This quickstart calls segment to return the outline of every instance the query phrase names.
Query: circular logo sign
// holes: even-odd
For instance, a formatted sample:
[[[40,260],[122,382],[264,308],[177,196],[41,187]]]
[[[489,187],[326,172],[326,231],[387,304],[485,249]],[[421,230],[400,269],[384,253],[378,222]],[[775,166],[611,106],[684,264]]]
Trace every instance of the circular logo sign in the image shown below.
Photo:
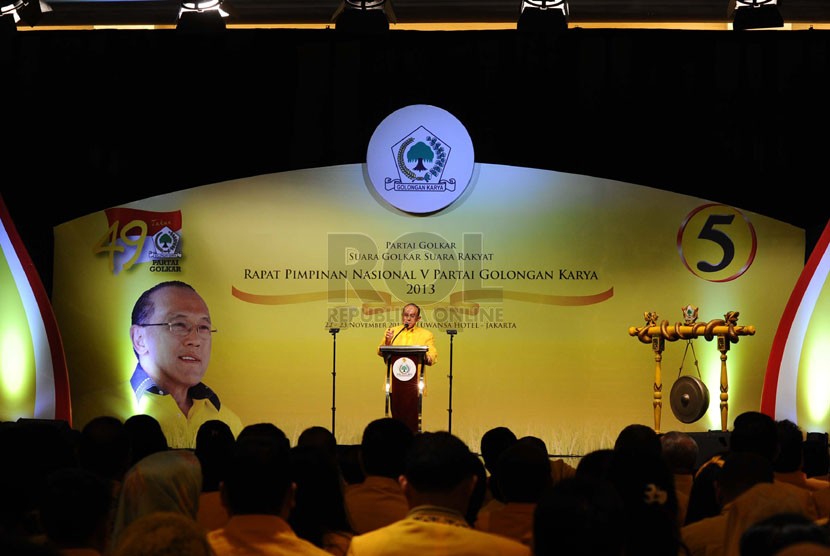
[[[686,216],[677,234],[677,247],[681,260],[688,270],[700,278],[713,282],[728,282],[738,278],[747,271],[752,264],[757,252],[757,239],[753,224],[740,210],[726,205],[710,203],[697,207]]]
[[[391,205],[405,212],[419,214],[432,213],[447,207],[461,196],[470,182],[474,167],[474,153],[471,138],[460,121],[447,111],[430,105],[412,105],[395,111],[382,121],[375,131],[369,143],[367,154],[367,168],[369,177],[378,194]]]
[[[415,363],[412,359],[405,357],[400,357],[393,363],[393,373],[396,378],[402,381],[410,381],[417,373],[417,367]]]

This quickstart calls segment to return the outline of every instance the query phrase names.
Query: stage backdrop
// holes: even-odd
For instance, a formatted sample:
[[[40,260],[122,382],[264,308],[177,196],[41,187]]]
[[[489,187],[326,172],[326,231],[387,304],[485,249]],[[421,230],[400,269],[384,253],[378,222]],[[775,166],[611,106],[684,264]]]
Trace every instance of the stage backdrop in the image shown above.
[[[192,284],[208,302],[215,327],[212,361],[204,379],[246,423],[274,422],[294,440],[306,426],[332,426],[340,443],[358,443],[365,424],[384,415],[385,365],[376,352],[386,327],[399,323],[403,304],[416,301],[423,308],[423,325],[433,329],[439,354],[437,365],[427,368],[423,415],[424,430],[445,429],[450,428],[476,450],[483,432],[499,424],[544,439],[553,454],[576,454],[611,445],[621,428],[634,422],[654,426],[652,405],[655,362],[651,346],[630,335],[630,328],[645,326],[645,312],[657,312],[659,322],[682,323],[686,305],[699,308],[698,322],[706,323],[737,310],[739,326],[755,327],[755,335],[742,336],[728,351],[729,423],[742,411],[758,410],[766,366],[777,325],[804,263],[805,231],[761,215],[692,197],[605,179],[515,167],[476,164],[467,191],[447,207],[417,216],[394,208],[379,195],[363,164],[355,164],[259,176],[203,186],[140,200],[56,226],[53,304],[63,337],[69,369],[75,428],[106,410],[109,393],[125,387],[136,363],[129,337],[131,307],[140,293],[157,282],[176,278]],[[663,358],[663,405],[661,430],[720,431],[720,357],[717,341],[667,342]],[[680,423],[670,409],[669,393],[678,376],[699,375],[710,392],[710,409],[695,423]]]

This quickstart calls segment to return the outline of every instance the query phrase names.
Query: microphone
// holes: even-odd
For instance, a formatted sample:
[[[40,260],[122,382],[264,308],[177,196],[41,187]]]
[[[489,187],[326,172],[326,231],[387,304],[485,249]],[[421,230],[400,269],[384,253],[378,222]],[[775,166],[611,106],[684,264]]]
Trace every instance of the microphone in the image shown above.
[[[407,323],[404,323],[403,327],[399,331],[393,338],[389,345],[392,345],[397,337],[405,330],[407,330],[409,327]]]

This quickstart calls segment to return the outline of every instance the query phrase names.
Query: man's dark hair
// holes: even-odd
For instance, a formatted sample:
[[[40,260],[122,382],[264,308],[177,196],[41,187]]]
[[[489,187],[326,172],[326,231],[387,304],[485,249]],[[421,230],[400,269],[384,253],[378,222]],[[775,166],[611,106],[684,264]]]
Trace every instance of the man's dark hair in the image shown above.
[[[481,456],[487,470],[493,473],[495,465],[499,457],[506,449],[517,441],[517,436],[509,427],[499,426],[490,429],[483,434],[480,441],[480,446]]]
[[[807,477],[814,477],[827,475],[830,470],[830,450],[828,447],[828,433],[824,432],[807,432],[803,450],[804,452],[803,470]]]
[[[500,501],[504,502],[504,497],[500,490],[497,477],[498,473],[497,466],[498,459],[507,448],[517,442],[517,437],[513,431],[507,427],[503,426],[497,426],[486,431],[482,436],[480,442],[481,458],[486,470],[490,475],[488,482],[488,486],[491,496]]]
[[[755,556],[773,556],[786,547],[801,543],[810,543],[830,548],[830,538],[827,527],[819,525],[813,520],[801,514],[793,513],[778,513],[753,524],[741,535],[739,547],[741,554],[751,554]]]
[[[614,451],[617,457],[623,457],[638,460],[652,460],[662,458],[662,448],[659,436],[651,427],[640,424],[630,424],[622,429],[615,441],[614,447]]]
[[[197,431],[195,448],[194,452],[202,467],[203,482],[202,491],[213,492],[218,491],[226,475],[233,452],[236,441],[235,437],[229,425],[223,421],[214,419],[202,423]]]
[[[322,449],[335,461],[337,457],[337,443],[335,435],[326,427],[315,425],[304,429],[300,434],[297,440],[297,446],[315,446]]]
[[[150,454],[169,449],[168,442],[159,422],[155,417],[147,414],[135,414],[124,420],[124,428],[129,439],[131,451],[130,465],[134,464]]]
[[[420,317],[421,311],[420,307],[417,304],[413,303],[407,303],[404,307],[404,309],[409,306],[414,307],[417,311],[418,315],[416,316]]]
[[[464,442],[449,432],[443,431],[423,432],[415,435],[406,456],[406,462],[404,474],[412,487],[421,492],[443,492],[450,491],[467,479],[476,474],[475,457]]]
[[[152,295],[159,290],[172,287],[186,289],[196,293],[196,290],[190,285],[181,281],[166,281],[158,284],[143,292],[134,305],[131,316],[131,325],[147,324],[147,320],[151,318],[155,310],[155,306],[152,300]]]
[[[274,424],[269,422],[263,422],[246,425],[237,437],[237,441],[249,438],[262,438],[268,440],[272,440],[278,443],[283,449],[288,450],[290,446],[290,442],[285,432]]]
[[[777,425],[774,419],[768,415],[755,411],[748,411],[736,416],[733,425],[733,430],[730,435],[729,446],[731,451],[750,451],[766,457],[771,461],[775,461],[779,449]]]
[[[779,450],[776,458],[774,462],[775,471],[787,473],[801,470],[803,461],[804,437],[801,429],[794,422],[784,419],[776,422],[779,445]]]
[[[412,431],[404,422],[394,418],[388,417],[374,420],[365,427],[361,442],[361,460],[363,469],[366,475],[380,476],[396,479],[404,472],[406,454],[414,435]]]
[[[699,446],[693,436],[687,433],[680,431],[669,431],[660,436],[663,457],[673,473],[693,473],[696,468],[699,451]]]
[[[264,435],[249,435],[244,438],[240,435],[237,440],[224,482],[225,499],[231,515],[259,514],[272,515],[280,515],[291,484],[291,478],[289,460],[289,448],[278,439]]]
[[[519,440],[503,452],[497,464],[498,472],[497,477],[499,488],[506,502],[529,503],[536,503],[544,490],[552,485],[552,480],[550,460],[546,450],[542,447],[531,437],[526,437]]]
[[[81,467],[88,469],[108,479],[120,481],[128,469],[130,464],[131,451],[129,437],[123,422],[114,416],[97,416],[91,420],[83,427],[79,438],[78,453],[78,460]]]
[[[581,457],[577,465],[575,475],[583,477],[591,477],[605,479],[609,477],[613,462],[614,452],[612,448],[600,448],[589,452]]]

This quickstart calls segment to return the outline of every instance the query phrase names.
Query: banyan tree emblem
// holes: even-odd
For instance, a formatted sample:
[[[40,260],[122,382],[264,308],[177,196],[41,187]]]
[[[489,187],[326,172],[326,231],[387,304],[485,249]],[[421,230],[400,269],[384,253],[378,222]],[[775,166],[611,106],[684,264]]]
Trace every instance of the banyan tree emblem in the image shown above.
[[[154,250],[149,253],[151,259],[158,259],[181,258],[180,243],[180,235],[166,226],[152,236]]]
[[[443,179],[443,173],[452,148],[422,125],[402,139],[391,148],[398,174],[397,178],[389,177],[385,178],[385,189],[399,191],[432,192],[454,191],[456,183],[455,178]]]

